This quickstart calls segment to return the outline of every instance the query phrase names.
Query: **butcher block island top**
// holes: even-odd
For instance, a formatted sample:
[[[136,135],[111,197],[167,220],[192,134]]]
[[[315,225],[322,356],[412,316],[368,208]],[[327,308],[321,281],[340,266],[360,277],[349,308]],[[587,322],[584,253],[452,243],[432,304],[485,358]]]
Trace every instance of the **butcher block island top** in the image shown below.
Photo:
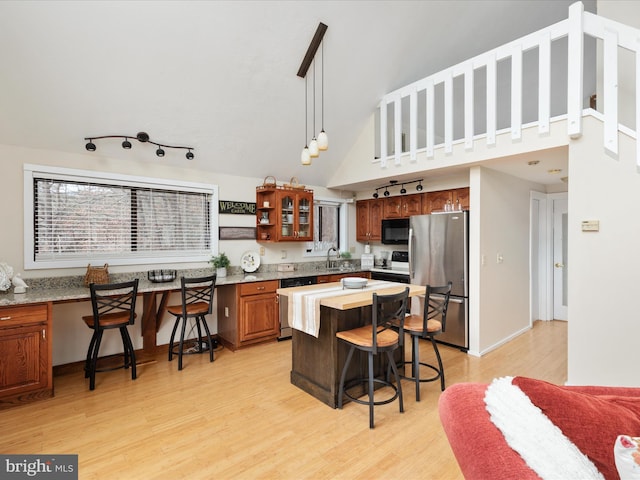
[[[335,337],[338,331],[347,330],[371,323],[371,307],[373,300],[373,293],[382,294],[398,293],[409,286],[409,296],[424,295],[426,286],[370,280],[363,289],[353,289],[343,288],[341,282],[278,289],[276,293],[287,298],[289,321],[293,328],[292,335],[292,359],[291,382],[300,388],[333,408],[337,406],[340,374],[349,348]],[[366,371],[366,355],[356,352],[361,359],[352,361],[347,377],[347,381],[360,377],[363,367]],[[385,375],[386,365],[381,362],[376,368],[376,374]],[[404,357],[404,349],[398,349],[396,362]],[[294,301],[299,304],[295,308]],[[294,318],[300,316],[308,318]]]

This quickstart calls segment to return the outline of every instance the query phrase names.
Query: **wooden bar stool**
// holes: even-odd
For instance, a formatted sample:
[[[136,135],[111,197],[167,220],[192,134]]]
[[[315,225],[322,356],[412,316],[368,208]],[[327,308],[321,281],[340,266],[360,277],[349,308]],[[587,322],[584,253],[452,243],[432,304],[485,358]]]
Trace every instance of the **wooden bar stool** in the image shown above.
[[[340,340],[347,343],[350,347],[342,372],[339,387],[338,408],[342,409],[344,396],[357,403],[369,405],[370,428],[374,428],[374,405],[388,404],[398,398],[400,413],[404,411],[400,376],[393,357],[393,352],[403,344],[403,324],[406,313],[409,291],[408,287],[400,293],[387,295],[379,295],[373,292],[372,317],[372,324],[349,330],[337,332],[336,337]],[[368,368],[368,377],[355,379],[345,385],[345,380],[348,368],[356,349],[367,352]],[[374,356],[380,353],[386,353],[388,358],[388,366],[394,373],[396,384],[391,383],[389,377],[389,368],[385,380],[376,378],[374,372]],[[374,383],[390,386],[395,392],[393,396],[384,400],[374,401]],[[361,400],[351,395],[347,390],[358,384],[367,384],[368,400]]]
[[[178,354],[178,370],[182,370],[183,365],[182,358],[184,353],[184,341],[187,320],[191,318],[195,319],[197,331],[197,345],[193,352],[187,353],[204,353],[203,344],[202,327],[206,334],[205,338],[210,356],[210,362],[214,362],[214,357],[211,336],[205,316],[212,313],[213,300],[216,278],[215,274],[211,276],[194,278],[181,277],[181,294],[182,300],[181,304],[167,307],[167,311],[176,317],[169,344],[168,360],[172,361],[173,355]],[[179,342],[177,342],[177,352],[174,341],[177,327],[182,324]]]
[[[138,279],[128,282],[105,284],[99,284],[90,283],[90,287],[93,315],[82,317],[86,325],[93,330],[84,368],[85,372],[85,378],[90,378],[90,390],[95,390],[95,373],[99,372],[131,367],[131,379],[136,380],[136,362],[134,349],[127,329],[127,325],[133,325],[136,317],[135,309],[138,285]],[[124,364],[113,368],[97,369],[97,363],[99,351],[104,331],[115,328],[119,329],[122,339],[124,351]]]
[[[405,332],[410,334],[412,339],[412,358],[411,362],[404,361],[403,363],[412,365],[411,376],[403,375],[403,378],[414,380],[416,391],[416,401],[420,401],[420,383],[434,381],[440,378],[441,390],[445,390],[445,378],[443,365],[435,337],[445,331],[447,311],[452,287],[452,281],[444,286],[426,286],[423,315],[410,315],[406,317],[404,325]],[[419,361],[419,343],[420,339],[430,339],[438,362],[438,367]],[[420,364],[435,371],[435,375],[428,378],[420,378]]]

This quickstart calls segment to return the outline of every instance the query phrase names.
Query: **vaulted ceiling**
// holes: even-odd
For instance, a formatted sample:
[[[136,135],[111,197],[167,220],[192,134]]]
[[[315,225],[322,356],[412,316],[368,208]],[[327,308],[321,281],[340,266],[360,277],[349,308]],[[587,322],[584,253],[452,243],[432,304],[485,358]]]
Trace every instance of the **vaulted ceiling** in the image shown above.
[[[95,155],[216,172],[256,177],[271,175],[283,181],[295,176],[304,184],[325,185],[364,127],[383,94],[567,17],[570,0],[360,1],[1,1],[0,5],[0,143],[73,153],[86,153],[84,137],[115,134],[132,135],[144,130],[157,143],[194,146],[195,158],[187,161],[184,150],[168,150],[165,158],[156,157],[154,147],[133,141],[132,150],[123,150],[118,140],[98,140]],[[300,166],[300,152],[310,134],[305,136],[305,81],[295,75],[319,22],[329,25],[324,40],[324,123],[331,145],[311,167]],[[586,10],[595,11],[595,0],[584,1]],[[318,96],[316,130],[320,130],[320,100]]]

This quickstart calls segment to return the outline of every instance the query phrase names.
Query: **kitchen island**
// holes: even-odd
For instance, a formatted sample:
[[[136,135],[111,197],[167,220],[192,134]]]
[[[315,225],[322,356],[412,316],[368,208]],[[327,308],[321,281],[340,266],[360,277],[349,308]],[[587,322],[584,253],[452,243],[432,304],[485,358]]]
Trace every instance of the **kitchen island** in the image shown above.
[[[343,289],[340,282],[335,283],[278,289],[277,294],[287,297],[289,305],[289,320],[293,327],[292,338],[292,358],[291,383],[333,408],[337,408],[340,376],[348,351],[348,346],[336,338],[337,331],[347,330],[371,323],[371,307],[373,299],[373,293],[382,294],[398,293],[408,286],[410,296],[425,294],[425,286],[383,281],[370,281],[364,289]],[[306,312],[313,316],[313,310],[319,313],[319,318],[314,319],[315,326],[306,325],[303,332],[300,326],[300,319],[293,317],[301,314],[300,308],[295,308],[294,302],[304,302],[305,296],[317,303]],[[352,379],[363,377],[367,367],[366,353],[357,351],[347,374],[347,382]],[[375,367],[376,375],[386,373],[386,363],[382,355],[377,357]],[[396,353],[396,360],[400,360],[404,354],[404,349],[399,349]]]

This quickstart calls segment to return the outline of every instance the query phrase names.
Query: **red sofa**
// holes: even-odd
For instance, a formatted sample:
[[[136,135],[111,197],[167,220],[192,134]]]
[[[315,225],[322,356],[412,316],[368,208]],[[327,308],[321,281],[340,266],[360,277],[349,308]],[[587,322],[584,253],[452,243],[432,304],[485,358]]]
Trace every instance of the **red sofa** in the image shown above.
[[[537,380],[515,377],[513,383],[519,378],[526,387],[522,389],[534,402],[593,463],[606,478],[618,478],[613,453],[613,445],[618,434],[640,436],[640,417],[640,388],[610,387],[561,387]],[[464,477],[468,480],[505,479],[536,479],[540,478],[525,462],[521,456],[508,445],[499,429],[492,423],[484,401],[485,394],[488,384],[476,383],[459,383],[449,386],[441,395],[439,401],[439,413],[444,430]],[[588,442],[598,446],[600,451],[592,453],[589,449]],[[580,428],[587,434],[583,438],[574,438],[582,435]]]

